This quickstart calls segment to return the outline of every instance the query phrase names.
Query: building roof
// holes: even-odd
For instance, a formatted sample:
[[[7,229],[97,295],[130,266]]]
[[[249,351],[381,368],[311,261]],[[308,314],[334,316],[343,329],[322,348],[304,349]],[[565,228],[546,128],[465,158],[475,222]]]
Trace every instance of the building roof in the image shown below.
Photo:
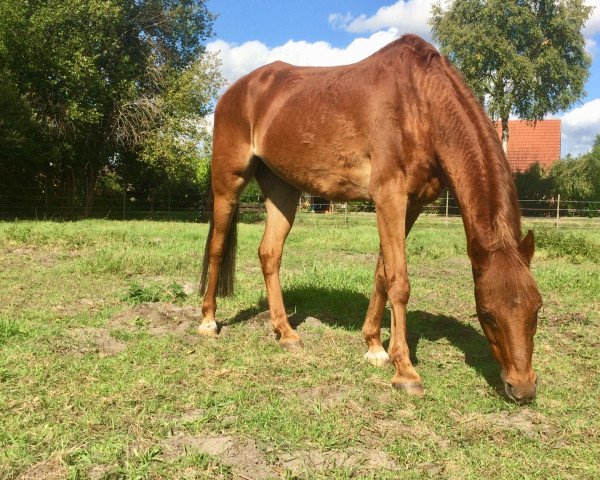
[[[527,169],[531,165],[536,162],[545,167],[549,166],[560,159],[561,145],[561,120],[557,119],[539,121],[535,124],[520,120],[509,120],[509,134],[507,158],[513,171],[522,171]],[[501,139],[501,123],[496,121],[496,128],[499,136]]]

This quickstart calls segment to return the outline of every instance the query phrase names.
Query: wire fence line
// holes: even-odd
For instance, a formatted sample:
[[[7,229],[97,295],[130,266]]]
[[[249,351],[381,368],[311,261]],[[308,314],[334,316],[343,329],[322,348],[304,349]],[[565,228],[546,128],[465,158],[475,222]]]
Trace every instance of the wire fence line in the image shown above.
[[[93,207],[85,207],[82,201],[65,192],[57,192],[51,196],[35,187],[10,187],[0,184],[0,219],[7,220],[26,219],[49,220],[76,220],[84,218],[177,220],[188,221],[207,221],[209,208],[206,195],[196,191],[182,192],[137,193],[128,190],[95,195]],[[579,228],[600,228],[600,201],[584,201],[564,199],[558,196],[548,199],[519,199],[522,216],[530,221]],[[347,223],[365,221],[374,216],[375,206],[370,202],[331,202],[322,198],[303,195],[298,204],[299,219],[308,219],[312,215],[341,219]],[[460,218],[460,210],[456,201],[447,191],[433,203],[425,207],[420,221],[450,223]],[[240,207],[243,221],[260,221],[264,216],[264,204],[258,196],[255,201],[242,203]]]

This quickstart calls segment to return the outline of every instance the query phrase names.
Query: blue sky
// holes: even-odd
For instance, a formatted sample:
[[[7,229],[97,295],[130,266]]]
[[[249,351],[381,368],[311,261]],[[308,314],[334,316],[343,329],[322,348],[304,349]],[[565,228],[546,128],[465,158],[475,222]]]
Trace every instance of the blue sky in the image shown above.
[[[404,33],[416,33],[431,41],[431,34],[427,22],[433,0],[400,0],[376,1],[354,0],[282,0],[278,1],[258,0],[207,0],[209,10],[219,14],[214,26],[216,35],[208,44],[209,51],[219,52],[223,64],[222,68],[225,76],[231,82],[259,66],[279,59],[301,65],[330,65],[350,63],[362,59]],[[596,7],[584,30],[589,52],[593,59],[591,74],[586,86],[587,96],[567,112],[560,113],[555,117],[562,118],[562,154],[579,154],[589,150],[596,134],[600,132],[600,0],[587,0],[587,4]]]

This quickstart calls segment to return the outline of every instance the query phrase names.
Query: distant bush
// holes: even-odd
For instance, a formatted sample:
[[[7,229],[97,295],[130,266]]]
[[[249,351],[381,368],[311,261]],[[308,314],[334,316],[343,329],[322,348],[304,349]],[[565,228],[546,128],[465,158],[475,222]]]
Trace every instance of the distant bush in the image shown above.
[[[535,239],[536,247],[545,250],[551,258],[565,257],[574,263],[578,263],[582,260],[590,260],[596,263],[600,263],[600,246],[580,235],[571,233],[565,233],[559,230],[545,227],[546,228],[535,228]]]
[[[529,216],[545,215],[547,209],[546,200],[555,199],[559,193],[564,200],[590,203],[577,206],[578,210],[583,210],[585,216],[596,216],[600,199],[600,134],[597,136],[591,151],[582,155],[575,157],[569,155],[552,165],[551,170],[546,170],[536,163],[532,165],[525,171],[515,173],[515,182],[520,200],[529,200],[527,207]]]

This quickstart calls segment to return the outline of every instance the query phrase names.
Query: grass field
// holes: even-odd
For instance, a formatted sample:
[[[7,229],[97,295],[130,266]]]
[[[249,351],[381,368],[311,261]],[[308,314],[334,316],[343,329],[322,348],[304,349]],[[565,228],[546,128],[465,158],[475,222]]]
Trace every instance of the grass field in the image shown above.
[[[533,364],[541,378],[536,402],[518,407],[504,397],[498,370],[476,320],[470,268],[461,223],[432,224],[424,220],[414,228],[407,245],[412,289],[408,320],[414,362],[425,383],[426,396],[414,399],[390,388],[391,368],[373,368],[361,360],[365,350],[360,329],[370,293],[378,243],[373,217],[321,217],[301,216],[286,243],[282,274],[286,307],[297,323],[306,347],[300,354],[281,351],[269,332],[262,277],[256,252],[263,229],[262,224],[241,224],[236,296],[220,300],[219,318],[225,325],[218,340],[195,335],[199,301],[196,285],[207,226],[189,223],[85,221],[72,223],[0,222],[0,479],[84,478],[321,479],[474,478],[600,478],[600,231],[536,230],[540,247],[532,265],[545,302],[540,317]]]

